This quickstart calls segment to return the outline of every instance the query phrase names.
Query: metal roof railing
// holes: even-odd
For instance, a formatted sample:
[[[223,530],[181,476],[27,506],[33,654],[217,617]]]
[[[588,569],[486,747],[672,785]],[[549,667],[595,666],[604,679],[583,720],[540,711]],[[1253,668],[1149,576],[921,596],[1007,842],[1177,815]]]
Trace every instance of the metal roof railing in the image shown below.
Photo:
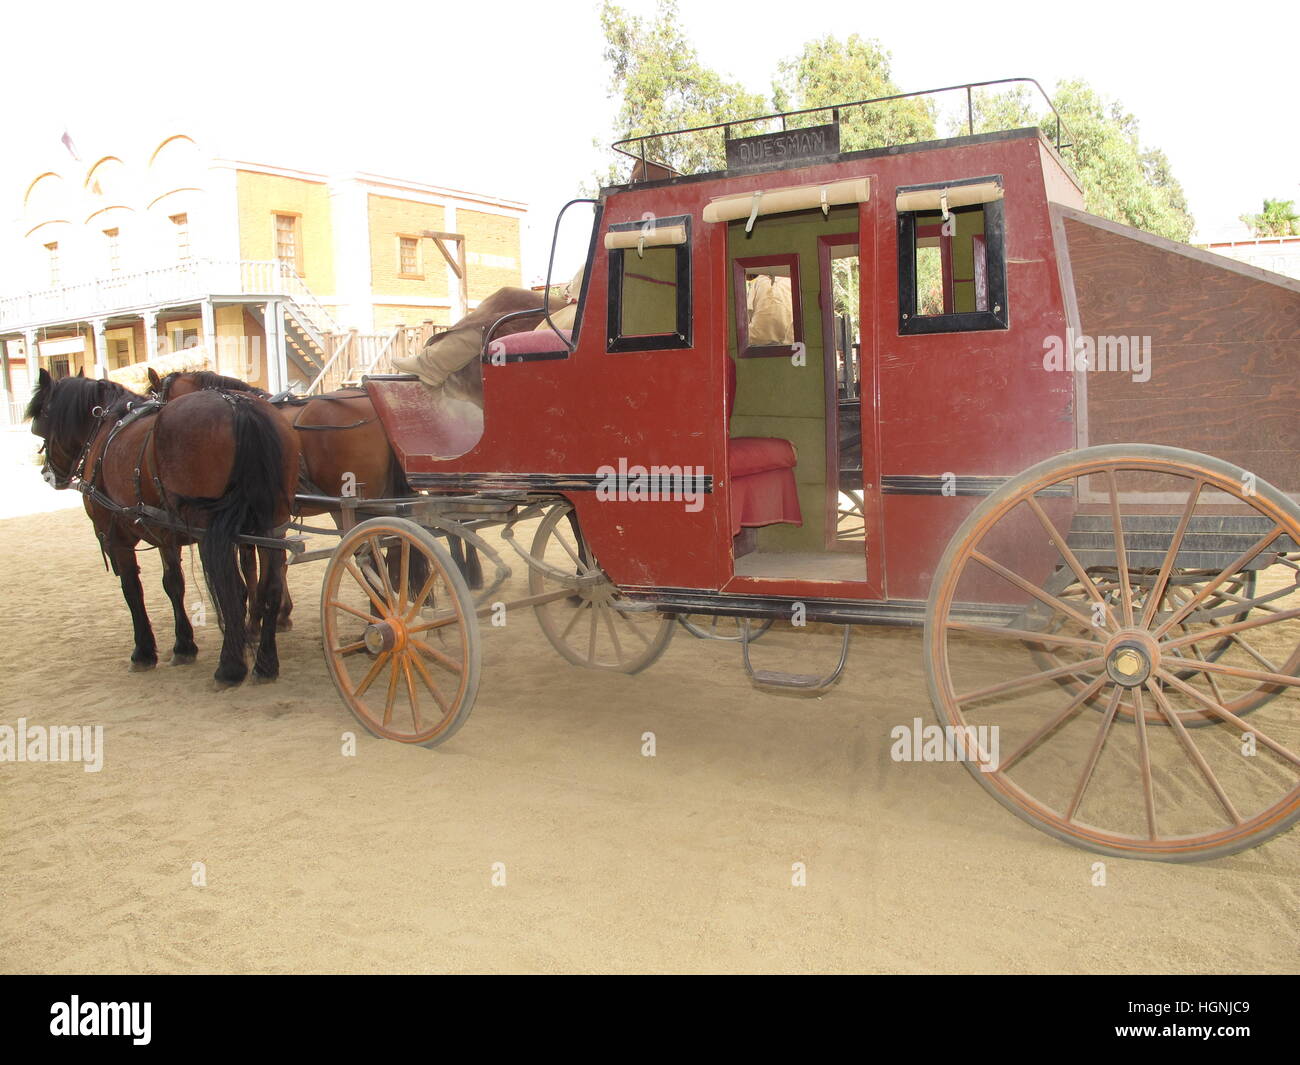
[[[996,86],[1028,85],[1036,89],[1054,117],[1053,128],[1045,131],[1058,151],[1072,146],[1073,135],[1052,100],[1036,79],[1020,77],[967,83],[913,92],[895,94],[869,99],[799,109],[620,139],[611,146],[613,150],[641,164],[643,175],[648,166],[660,167],[675,173],[671,165],[652,158],[647,154],[652,146],[678,136],[722,130],[724,144],[733,139],[732,131],[735,127],[779,121],[781,131],[787,130],[789,119],[803,116],[830,113],[832,123],[839,124],[842,113],[850,110],[949,93],[965,93],[967,130],[974,134],[975,90]]]

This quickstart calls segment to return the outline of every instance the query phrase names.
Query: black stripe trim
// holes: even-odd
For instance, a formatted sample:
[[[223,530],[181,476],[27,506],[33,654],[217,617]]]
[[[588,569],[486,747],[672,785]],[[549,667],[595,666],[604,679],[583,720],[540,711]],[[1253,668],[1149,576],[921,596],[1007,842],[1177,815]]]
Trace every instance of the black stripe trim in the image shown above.
[[[955,475],[955,479],[944,475],[890,475],[882,478],[881,486],[883,494],[959,496],[986,496],[996,491],[1009,481],[1010,477],[978,475]],[[1074,494],[1068,485],[1054,485],[1036,492],[1037,496],[1061,496],[1068,497]]]
[[[477,472],[438,472],[434,473],[406,473],[407,480],[415,489],[448,488],[473,489],[505,489],[571,491],[594,491],[608,481],[607,475],[598,474],[550,474],[495,472],[491,473]],[[713,492],[713,475],[702,475],[700,490],[707,494]],[[692,488],[697,483],[692,476]]]

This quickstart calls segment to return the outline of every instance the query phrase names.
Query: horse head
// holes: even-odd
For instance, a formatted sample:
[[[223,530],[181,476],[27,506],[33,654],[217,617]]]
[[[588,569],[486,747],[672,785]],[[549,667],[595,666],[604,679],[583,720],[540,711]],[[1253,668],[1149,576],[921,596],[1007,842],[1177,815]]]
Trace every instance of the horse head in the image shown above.
[[[105,414],[131,401],[143,398],[110,380],[85,378],[83,374],[55,381],[43,367],[24,415],[32,422],[32,433],[42,439],[45,457],[42,469],[42,477],[56,489],[66,489],[78,472],[76,467]]]

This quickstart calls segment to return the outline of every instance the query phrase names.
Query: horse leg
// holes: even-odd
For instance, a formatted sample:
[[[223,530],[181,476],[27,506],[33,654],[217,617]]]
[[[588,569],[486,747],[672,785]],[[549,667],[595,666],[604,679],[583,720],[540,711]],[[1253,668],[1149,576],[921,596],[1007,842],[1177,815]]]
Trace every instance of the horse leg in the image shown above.
[[[249,605],[246,626],[246,635],[250,642],[258,639],[261,614],[258,601],[259,586],[257,549],[250,545],[241,545],[237,548],[242,577],[249,596]]]
[[[131,658],[131,672],[139,672],[153,669],[157,663],[157,653],[155,637],[147,614],[134,543],[124,543],[119,539],[111,544],[110,551],[114,570],[118,573],[123,595],[131,615],[134,632],[134,648]]]
[[[173,608],[175,627],[175,638],[170,665],[190,665],[196,660],[198,649],[194,639],[193,627],[184,602],[185,582],[179,547],[173,543],[160,547],[159,551],[163,566],[162,584]]]
[[[287,581],[287,569],[282,583],[282,598],[277,620],[276,628],[281,631],[291,630],[293,626],[291,615],[293,605]]]
[[[222,688],[239,684],[246,678],[248,670],[245,655],[247,644],[245,622],[248,605],[248,592],[232,547],[227,546],[224,550],[230,552],[230,558],[217,557],[206,542],[201,546],[208,549],[204,561],[213,601],[224,632],[218,667],[214,674],[215,686]]]
[[[261,634],[254,667],[254,681],[268,681],[276,679],[279,673],[278,652],[276,642],[277,619],[285,586],[286,551],[269,548],[258,548],[260,576],[256,599],[262,612],[259,619]]]

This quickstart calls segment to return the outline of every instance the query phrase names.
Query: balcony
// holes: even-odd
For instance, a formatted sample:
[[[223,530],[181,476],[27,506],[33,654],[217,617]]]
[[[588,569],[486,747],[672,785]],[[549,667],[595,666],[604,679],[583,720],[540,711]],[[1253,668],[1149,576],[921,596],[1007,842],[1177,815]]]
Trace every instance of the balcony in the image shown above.
[[[131,314],[162,307],[197,303],[209,297],[259,296],[284,298],[318,309],[317,303],[290,265],[272,261],[194,259],[165,267],[132,273],[124,273],[21,295],[0,297],[0,333],[17,333],[27,328]]]

